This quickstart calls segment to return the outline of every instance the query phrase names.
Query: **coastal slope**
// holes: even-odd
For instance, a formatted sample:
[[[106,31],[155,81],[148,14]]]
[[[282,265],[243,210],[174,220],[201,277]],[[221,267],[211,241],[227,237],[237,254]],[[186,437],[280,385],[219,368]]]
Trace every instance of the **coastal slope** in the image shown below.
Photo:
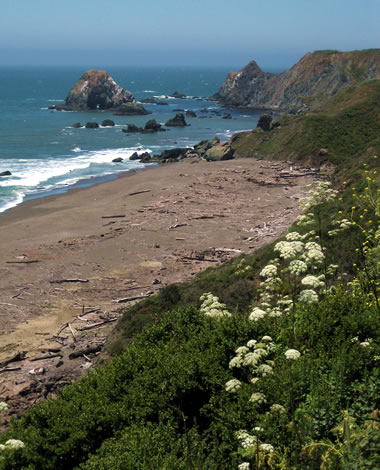
[[[380,49],[369,49],[360,51],[344,52],[329,50],[317,51],[313,53],[308,53],[294,66],[280,74],[274,74],[262,71],[255,61],[251,61],[247,66],[237,73],[231,72],[219,90],[213,97],[226,106],[240,107],[270,110],[283,113],[300,113],[313,109],[314,104],[323,100],[323,96],[334,96],[341,88],[372,80],[380,79]]]

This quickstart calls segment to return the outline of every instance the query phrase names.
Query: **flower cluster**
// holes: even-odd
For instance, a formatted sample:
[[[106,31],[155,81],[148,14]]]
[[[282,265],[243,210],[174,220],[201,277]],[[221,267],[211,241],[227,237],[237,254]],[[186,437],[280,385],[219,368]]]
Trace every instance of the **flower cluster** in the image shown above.
[[[0,447],[0,452],[8,448],[9,449],[17,450],[25,447],[25,443],[20,440],[12,439],[10,439],[5,442],[5,445],[1,444]]]
[[[310,289],[306,289],[301,291],[298,298],[299,302],[304,303],[315,303],[319,301],[318,295],[314,290]]]
[[[301,355],[301,354],[298,350],[294,349],[290,349],[286,351],[285,354],[286,359],[291,360],[298,360]]]
[[[0,402],[0,412],[8,410],[8,408],[9,408],[7,403],[5,402]]]
[[[199,298],[203,302],[199,310],[206,315],[211,317],[218,318],[222,317],[231,316],[231,315],[226,308],[226,305],[220,302],[219,303],[219,298],[215,296],[211,293],[205,293]]]
[[[227,392],[231,393],[235,393],[241,386],[241,382],[239,380],[235,379],[231,379],[225,384],[225,388]]]

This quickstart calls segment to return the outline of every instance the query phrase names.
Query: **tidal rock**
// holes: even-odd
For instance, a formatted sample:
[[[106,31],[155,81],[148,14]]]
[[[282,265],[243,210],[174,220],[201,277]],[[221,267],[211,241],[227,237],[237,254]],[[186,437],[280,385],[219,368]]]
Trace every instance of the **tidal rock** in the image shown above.
[[[140,103],[149,104],[156,104],[157,102],[155,98],[153,97],[147,97],[149,98],[144,98],[138,101],[142,102]]]
[[[184,114],[182,113],[177,113],[175,117],[169,120],[165,123],[166,126],[179,127],[184,127],[188,125],[185,120]]]
[[[161,128],[161,124],[157,123],[155,119],[152,119],[146,122],[143,132],[145,133],[156,132],[158,132]]]
[[[172,149],[164,150],[157,158],[162,161],[169,161],[174,162],[172,161],[177,161],[180,159],[185,158],[190,149],[187,148],[176,148]]]
[[[81,123],[79,122],[77,122],[71,125],[73,126],[70,127],[75,128],[81,128]]]
[[[175,92],[168,96],[179,99],[183,99],[187,96],[177,91],[175,91]]]
[[[222,143],[218,142],[211,146],[206,152],[205,157],[207,161],[222,161],[234,159],[234,150],[228,142],[224,142]]]
[[[0,177],[5,176],[10,176],[13,174],[8,170],[6,171],[0,172]]]
[[[128,103],[120,106],[113,114],[116,115],[143,115],[152,114],[152,113],[144,108],[141,104],[135,103]]]
[[[186,117],[190,117],[194,118],[197,117],[196,113],[193,111],[189,110],[187,111],[186,111],[185,115]]]
[[[232,115],[228,113],[225,113],[222,118],[223,119],[232,119]],[[220,113],[216,113],[214,114],[218,114]]]
[[[66,99],[64,108],[76,110],[101,109],[116,109],[125,104],[135,103],[136,101],[133,95],[128,91],[120,87],[107,72],[99,70],[89,70],[83,74],[79,81],[74,86],[70,91]]]
[[[271,114],[264,114],[262,115],[261,115],[257,124],[257,128],[261,128],[264,131],[270,131],[271,129],[271,124],[273,119]]]
[[[139,160],[140,158],[137,152],[134,152],[129,158],[129,160]]]
[[[96,122],[87,122],[85,127],[89,129],[92,129],[99,128],[99,124]]]
[[[101,125],[104,127],[111,127],[115,126],[115,124],[113,120],[107,119],[105,120],[103,120]]]
[[[142,132],[143,129],[133,124],[128,124],[127,128],[123,128],[122,131],[122,132],[129,133],[133,133]]]
[[[145,153],[141,154],[139,158],[140,158],[140,162],[145,163],[149,163],[151,161],[151,157],[149,153],[147,152],[143,152]]]
[[[119,157],[116,158],[111,161],[115,163],[119,163],[123,162],[123,158]]]

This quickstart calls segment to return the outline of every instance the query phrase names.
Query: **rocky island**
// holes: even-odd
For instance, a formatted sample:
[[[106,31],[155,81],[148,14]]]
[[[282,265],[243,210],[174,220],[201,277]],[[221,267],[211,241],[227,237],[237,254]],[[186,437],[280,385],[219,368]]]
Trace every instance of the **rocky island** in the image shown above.
[[[317,106],[321,106],[321,96],[326,97],[333,96],[342,88],[363,82],[375,80],[380,78],[380,49],[371,49],[362,51],[342,52],[331,50],[325,50],[307,54],[291,68],[281,73],[277,74],[262,71],[255,61],[251,61],[248,65],[239,72],[230,72],[220,89],[213,97],[223,105],[235,107],[271,110],[275,112],[297,114],[313,109]]]
[[[84,73],[76,84],[72,88],[66,98],[64,105],[54,105],[49,108],[54,109],[59,111],[64,110],[77,111],[94,110],[98,109],[112,111],[118,114],[132,115],[145,114],[150,114],[142,105],[137,103],[135,98],[131,92],[119,86],[111,76],[106,71],[96,70],[89,70]]]

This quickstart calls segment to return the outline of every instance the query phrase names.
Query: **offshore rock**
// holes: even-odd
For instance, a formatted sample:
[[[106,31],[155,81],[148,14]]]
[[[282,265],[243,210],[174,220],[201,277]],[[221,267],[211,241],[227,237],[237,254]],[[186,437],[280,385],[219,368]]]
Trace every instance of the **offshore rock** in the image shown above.
[[[127,103],[118,107],[113,114],[116,115],[143,115],[152,114],[152,113],[144,108],[141,104],[135,103]]]
[[[128,124],[127,128],[123,128],[122,131],[122,132],[127,133],[133,133],[142,132],[143,129],[133,124]]]
[[[184,127],[188,125],[185,120],[184,114],[182,113],[177,113],[174,118],[173,118],[169,120],[164,124],[167,126],[180,127]]]
[[[187,109],[186,114],[185,112],[186,117],[190,117],[194,118],[197,117],[196,113],[194,111],[188,110]]]
[[[94,109],[111,110],[116,109],[125,104],[136,102],[134,96],[128,91],[120,87],[107,72],[98,70],[89,70],[83,74],[79,80],[70,91],[66,99],[63,109],[82,110],[96,110]],[[56,109],[60,108],[58,105]]]
[[[146,133],[153,133],[157,132],[161,130],[161,124],[157,123],[155,119],[150,119],[152,120],[148,120],[145,125],[144,128],[143,132]]]
[[[284,113],[298,114],[313,109],[317,109],[321,102],[321,97],[334,95],[342,88],[368,81],[380,79],[380,49],[371,49],[362,51],[344,52],[327,50],[308,53],[294,66],[280,74],[274,74],[262,71],[255,61],[252,61],[238,73],[231,72],[217,93],[213,98],[219,101],[222,105],[227,106],[269,110]]]
[[[176,91],[174,92],[170,95],[169,96],[174,98],[181,99],[185,99],[186,97],[187,96],[177,91]]]
[[[101,124],[103,128],[104,127],[114,127],[115,125],[114,121],[109,119],[105,119],[107,120],[103,120]]]
[[[79,122],[75,122],[77,123],[73,123],[71,127],[74,128],[81,128],[81,123]]]
[[[99,128],[99,124],[95,122],[88,122],[85,127],[89,129],[92,129]]]
[[[139,160],[140,158],[140,157],[137,152],[134,152],[129,158],[129,160]]]
[[[6,176],[10,176],[13,174],[8,170],[6,171],[0,172],[0,177]]]

